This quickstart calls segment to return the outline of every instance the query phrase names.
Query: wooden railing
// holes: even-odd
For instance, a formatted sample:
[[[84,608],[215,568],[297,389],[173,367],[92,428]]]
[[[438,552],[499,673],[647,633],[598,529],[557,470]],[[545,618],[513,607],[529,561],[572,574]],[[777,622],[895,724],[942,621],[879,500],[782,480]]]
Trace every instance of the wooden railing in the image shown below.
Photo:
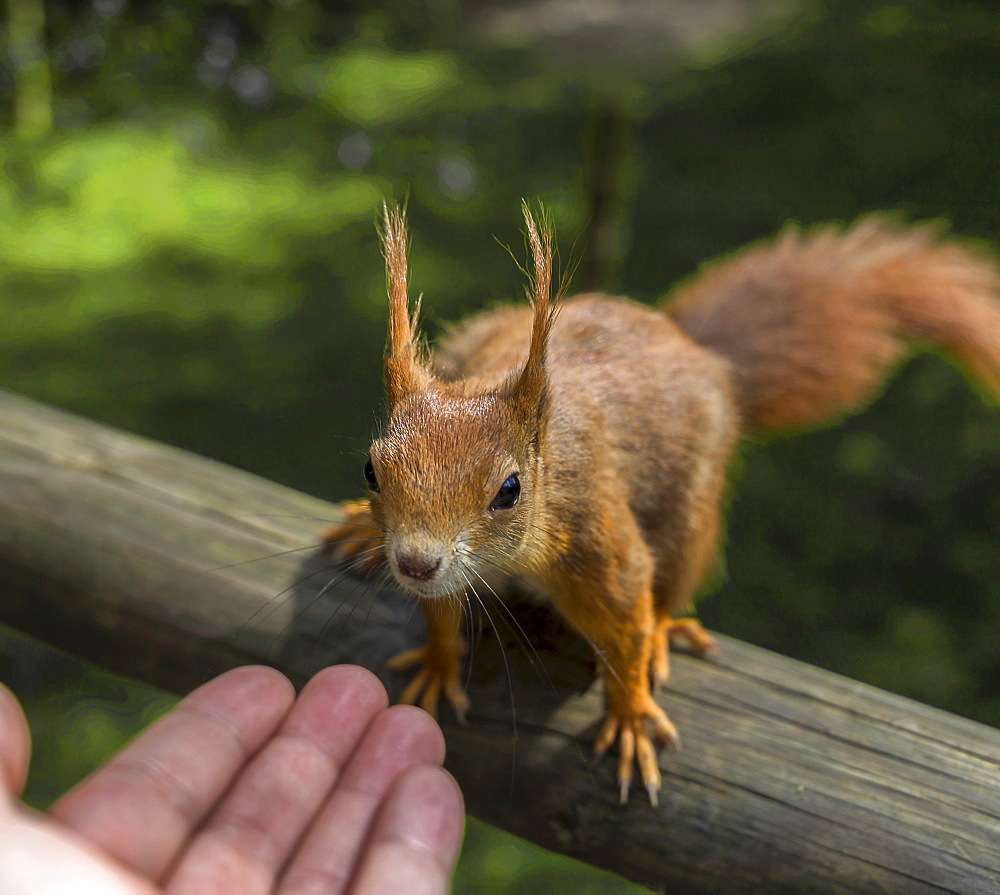
[[[685,749],[660,753],[665,789],[655,810],[637,790],[627,806],[618,805],[612,758],[594,766],[588,757],[602,702],[588,652],[544,606],[510,606],[531,647],[515,636],[506,608],[486,606],[501,636],[485,631],[470,662],[472,710],[467,727],[445,718],[449,768],[461,783],[471,814],[517,834],[659,890],[675,892],[1000,892],[1000,731],[723,637],[718,657],[707,661],[678,656],[660,701],[682,733]],[[405,595],[341,574],[314,545],[316,534],[337,512],[333,506],[234,469],[0,392],[0,620],[102,666],[181,693],[240,662],[276,665],[298,682],[329,663],[352,661],[380,672],[386,658],[421,639],[419,614]],[[391,693],[404,681],[382,674]]]

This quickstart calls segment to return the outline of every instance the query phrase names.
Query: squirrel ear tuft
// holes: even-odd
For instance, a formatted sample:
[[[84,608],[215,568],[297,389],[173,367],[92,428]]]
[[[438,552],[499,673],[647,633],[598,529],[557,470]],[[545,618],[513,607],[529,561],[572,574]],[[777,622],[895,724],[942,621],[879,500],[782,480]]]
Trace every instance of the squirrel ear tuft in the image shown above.
[[[381,235],[385,261],[389,314],[384,373],[388,402],[391,408],[406,394],[426,388],[431,377],[420,356],[417,331],[420,303],[419,297],[411,315],[408,296],[408,239],[405,208],[384,202]]]
[[[548,214],[541,207],[537,221],[527,202],[522,202],[522,209],[527,229],[526,238],[530,249],[532,266],[529,274],[528,297],[534,311],[528,358],[514,388],[514,395],[526,409],[541,410],[547,387],[546,354],[552,327],[558,310],[557,297],[551,295],[553,266],[554,244],[553,228]]]

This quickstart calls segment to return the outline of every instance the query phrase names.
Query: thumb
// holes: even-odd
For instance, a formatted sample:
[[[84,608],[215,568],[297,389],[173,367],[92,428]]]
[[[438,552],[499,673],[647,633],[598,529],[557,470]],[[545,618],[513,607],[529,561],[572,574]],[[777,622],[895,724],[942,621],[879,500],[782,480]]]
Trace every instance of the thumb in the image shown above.
[[[26,780],[30,757],[31,745],[29,729],[23,712],[15,697],[6,687],[0,684],[0,785],[5,791],[14,796],[18,796]]]

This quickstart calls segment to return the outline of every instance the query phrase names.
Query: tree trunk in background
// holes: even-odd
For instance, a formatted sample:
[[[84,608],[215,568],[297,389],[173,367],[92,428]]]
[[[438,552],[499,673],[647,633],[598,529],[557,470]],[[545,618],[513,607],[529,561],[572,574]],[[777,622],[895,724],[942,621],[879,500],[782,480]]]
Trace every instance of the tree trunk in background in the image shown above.
[[[43,0],[8,0],[7,53],[14,79],[14,117],[15,131],[20,138],[35,139],[46,136],[52,129],[52,84],[45,38],[45,13]]]

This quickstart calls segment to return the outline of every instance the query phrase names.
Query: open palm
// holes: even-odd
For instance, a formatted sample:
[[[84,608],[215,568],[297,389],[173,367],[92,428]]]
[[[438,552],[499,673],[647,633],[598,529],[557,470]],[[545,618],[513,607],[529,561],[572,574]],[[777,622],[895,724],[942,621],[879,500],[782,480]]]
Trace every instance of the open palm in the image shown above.
[[[33,813],[16,799],[26,773],[31,743],[24,717],[12,695],[0,686],[0,779],[0,890],[10,895],[49,893],[168,893],[226,895],[408,892],[445,893],[461,840],[462,799],[454,780],[441,768],[445,746],[438,726],[421,710],[405,706],[388,708],[383,686],[368,671],[352,666],[335,666],[316,675],[298,697],[282,674],[264,667],[241,667],[205,684],[65,796],[46,814]]]

